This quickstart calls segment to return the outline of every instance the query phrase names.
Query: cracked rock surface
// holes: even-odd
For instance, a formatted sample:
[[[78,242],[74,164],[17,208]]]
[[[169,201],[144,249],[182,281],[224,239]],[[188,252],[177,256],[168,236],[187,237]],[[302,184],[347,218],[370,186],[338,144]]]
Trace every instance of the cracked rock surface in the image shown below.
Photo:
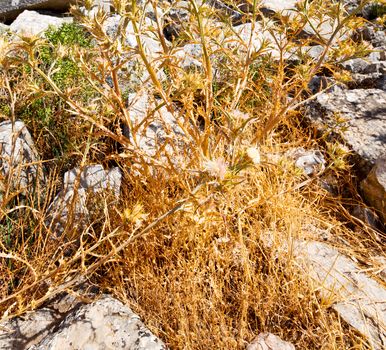
[[[374,350],[382,350],[386,348],[386,291],[378,282],[371,278],[355,263],[348,257],[340,253],[332,247],[324,243],[318,242],[297,242],[295,245],[295,255],[300,264],[311,277],[315,284],[316,289],[320,291],[321,296],[327,300],[334,300],[332,308],[350,325],[368,338]]]
[[[358,156],[360,161],[367,167],[373,166],[378,158],[385,155],[386,131],[386,91],[378,89],[360,89],[350,90],[336,89],[336,90],[318,95],[309,110],[309,118],[314,122],[317,127],[322,129],[329,128],[335,129],[336,133],[343,138],[343,142]],[[343,121],[339,126],[337,123],[337,117]]]
[[[14,123],[10,121],[5,121],[0,124],[0,171],[3,177],[9,180],[12,187],[16,189],[27,190],[27,189],[36,185],[38,181],[44,182],[44,176],[41,168],[39,164],[39,157],[32,138],[28,130],[22,121],[15,121]]]
[[[122,303],[110,296],[105,295],[100,299],[89,304],[80,303],[67,295],[66,305],[51,304],[47,307],[29,314],[24,318],[18,318],[0,326],[0,349],[59,350],[91,349],[96,350],[122,349],[141,350],[161,350],[166,349],[165,345],[147,329],[138,316]]]

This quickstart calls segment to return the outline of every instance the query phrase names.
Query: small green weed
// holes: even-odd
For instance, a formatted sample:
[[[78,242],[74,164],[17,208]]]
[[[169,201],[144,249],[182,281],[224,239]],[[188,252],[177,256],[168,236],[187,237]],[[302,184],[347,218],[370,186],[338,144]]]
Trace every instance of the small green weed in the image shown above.
[[[79,25],[75,23],[65,23],[59,28],[51,27],[45,32],[45,36],[50,43],[54,45],[59,45],[59,44],[63,45],[70,46],[76,45],[83,48],[92,48],[92,42],[90,37],[84,29]]]

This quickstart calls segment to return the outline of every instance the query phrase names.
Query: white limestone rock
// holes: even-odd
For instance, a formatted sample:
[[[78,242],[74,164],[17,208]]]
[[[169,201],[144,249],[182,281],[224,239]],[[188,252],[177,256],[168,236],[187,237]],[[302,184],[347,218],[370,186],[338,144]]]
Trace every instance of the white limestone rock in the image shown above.
[[[56,302],[52,302],[46,307],[0,325],[0,349],[6,349],[53,350],[74,350],[78,349],[113,350],[125,349],[140,350],[166,350],[166,347],[163,342],[152,334],[141,321],[139,316],[135,314],[124,304],[108,295],[104,295],[100,299],[89,304],[84,304],[72,297],[66,296]]]
[[[323,298],[327,300],[333,300],[331,307],[351,326],[366,337],[374,350],[381,350],[385,349],[386,343],[386,289],[379,283],[371,278],[355,263],[348,257],[340,253],[332,247],[324,243],[318,242],[295,242],[294,255],[302,269],[311,277],[315,286],[315,290],[318,290]]]
[[[130,139],[134,147],[139,148],[145,156],[154,157],[162,149],[161,153],[170,155],[173,160],[177,160],[178,156],[174,150],[182,147],[184,142],[184,132],[178,124],[178,112],[173,113],[169,112],[165,106],[158,109],[156,108],[157,104],[157,100],[151,100],[149,94],[145,91],[135,94],[130,94],[128,98],[128,111],[134,128],[137,129],[135,140],[127,124],[124,128],[124,135]]]
[[[45,31],[51,26],[55,27],[59,27],[65,23],[70,23],[74,20],[70,17],[57,17],[45,15],[40,14],[34,11],[24,10],[26,11],[22,12],[10,26],[10,30],[16,34],[21,35],[30,36],[37,35],[41,35]]]
[[[267,29],[271,26],[268,24],[266,28],[259,22],[255,22],[254,24],[250,23],[247,23],[232,27],[235,33],[232,37],[226,39],[225,42],[227,47],[232,48],[236,50],[241,54],[245,54],[250,44],[251,44],[252,53],[256,52],[262,49],[264,43],[266,45],[264,49],[264,54],[270,55],[275,58],[280,57],[280,53],[276,43],[273,35],[275,35],[278,41],[280,42],[281,36],[280,34],[274,31],[273,26],[271,32]]]
[[[59,12],[65,12],[69,10],[70,4],[75,2],[72,0],[0,0],[0,20],[5,21],[9,21],[13,20],[24,10],[37,10],[41,9]]]
[[[261,333],[247,346],[246,350],[295,350],[295,349],[294,345],[288,342],[284,341],[279,337],[271,333]]]
[[[129,50],[126,49],[128,61],[120,70],[118,74],[119,82],[121,89],[124,91],[130,86],[132,90],[137,88],[150,81],[150,75],[146,68],[144,63],[138,54],[133,59],[133,53],[138,46],[137,40],[137,36],[134,30],[133,23],[129,21],[125,30],[125,43],[129,48]],[[156,28],[156,23],[146,16],[140,24],[138,23],[140,33],[139,38],[144,49],[147,58],[157,75],[158,79],[163,80],[167,78],[161,67],[162,59],[159,58],[163,55],[163,50],[162,46],[152,31],[152,28]],[[123,18],[119,15],[116,14],[109,16],[103,24],[103,29],[108,36],[113,40],[115,40],[119,34],[119,30],[123,23]]]
[[[203,71],[202,59],[203,53],[201,44],[186,44],[181,48],[177,49],[174,54],[174,56],[178,61],[178,66],[183,69],[189,71]]]
[[[326,162],[322,153],[318,150],[311,150],[307,151],[303,148],[299,148],[292,150],[287,154],[295,161],[295,166],[303,170],[305,174],[309,176],[318,174],[322,172],[325,168],[325,164]]]
[[[10,30],[9,26],[2,23],[0,23],[0,35],[2,35],[6,33]]]
[[[41,164],[39,162],[39,157],[32,138],[24,123],[20,121],[13,122],[9,121],[0,122],[0,171],[5,180],[8,181],[13,189],[20,190],[25,193],[32,190],[40,181],[41,185],[45,180]]]
[[[285,15],[289,13],[290,11],[295,9],[297,4],[298,0],[262,0],[259,5],[262,10],[266,9],[267,10],[271,11],[274,13],[281,13]]]
[[[369,170],[374,165],[376,160],[386,154],[386,91],[378,89],[358,89],[350,90],[336,89],[333,91],[320,94],[309,105],[307,116],[314,125],[322,132],[331,131],[333,136],[347,146],[351,150],[358,159],[358,164],[364,171]],[[336,115],[345,122],[341,124],[342,130],[337,129]]]
[[[86,205],[87,200],[91,193],[99,193],[103,191],[111,191],[117,199],[119,197],[122,175],[119,168],[114,168],[109,171],[105,171],[102,165],[92,165],[86,167],[81,171],[77,168],[70,170],[64,174],[64,188],[54,199],[48,209],[48,213],[45,222],[47,227],[58,236],[63,233],[72,214],[72,219],[70,223],[73,223],[74,227],[81,229],[85,224],[90,214],[89,210]]]

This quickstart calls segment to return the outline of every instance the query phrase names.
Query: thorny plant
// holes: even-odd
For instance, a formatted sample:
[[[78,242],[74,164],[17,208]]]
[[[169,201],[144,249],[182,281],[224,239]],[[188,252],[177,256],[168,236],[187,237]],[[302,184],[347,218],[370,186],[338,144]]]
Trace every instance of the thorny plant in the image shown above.
[[[108,14],[91,7],[91,1],[85,1],[86,15],[77,7],[72,8],[76,29],[66,28],[67,33],[84,33],[83,45],[71,43],[51,29],[45,38],[22,37],[13,42],[1,41],[2,111],[14,122],[21,114],[37,140],[48,175],[44,193],[20,193],[8,178],[3,180],[7,195],[3,196],[0,244],[1,308],[5,317],[19,314],[41,305],[58,293],[75,287],[86,280],[110,291],[128,303],[143,316],[149,326],[173,348],[241,348],[258,332],[267,330],[283,335],[301,348],[359,348],[366,345],[359,335],[347,328],[310,287],[285,249],[296,238],[314,237],[309,227],[324,229],[356,241],[359,236],[344,228],[329,211],[319,209],[326,196],[314,179],[305,180],[284,158],[275,164],[265,153],[284,152],[291,147],[309,143],[297,124],[304,104],[314,97],[308,90],[308,83],[317,74],[329,74],[337,79],[347,77],[336,63],[367,54],[368,48],[352,41],[350,33],[364,23],[356,14],[369,2],[363,0],[356,12],[348,16],[339,1],[303,1],[296,10],[266,18],[260,10],[258,1],[251,2],[243,15],[243,27],[232,26],[231,20],[203,2],[187,1],[183,9],[187,15],[184,21],[176,23],[180,37],[170,42],[165,36],[164,27],[176,5],[165,2],[115,0],[113,4],[114,11]],[[59,176],[73,164],[82,166],[99,162],[120,166],[125,178],[119,200],[101,194],[89,200],[91,216],[83,230],[75,227],[75,194],[64,234],[59,237],[47,227],[46,218],[49,204],[60,185]],[[36,124],[33,106],[49,108],[44,116],[52,122]],[[370,246],[382,251],[375,238],[360,245],[355,254],[362,254]],[[190,62],[183,47],[192,43],[198,51]],[[58,141],[59,153],[49,153],[50,137]],[[305,48],[320,45],[321,53],[314,58]],[[339,153],[339,165],[332,159],[335,169],[348,172]],[[68,132],[61,135],[52,132],[53,125]],[[236,11],[239,7],[236,1],[226,3]],[[362,232],[374,232],[357,222]]]

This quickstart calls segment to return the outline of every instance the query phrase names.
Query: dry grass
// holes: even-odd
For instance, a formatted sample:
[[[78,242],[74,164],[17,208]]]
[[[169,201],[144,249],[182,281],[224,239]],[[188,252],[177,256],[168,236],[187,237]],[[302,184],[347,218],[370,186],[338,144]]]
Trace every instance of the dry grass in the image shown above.
[[[307,22],[307,16],[319,16],[321,12],[328,12],[332,18],[339,18],[342,31],[360,25],[356,17],[345,17],[337,5],[316,1],[293,21],[283,20],[265,24],[264,30],[287,32],[287,39],[276,43],[280,48],[278,58],[267,57],[264,44],[256,53],[248,40],[243,48],[236,37],[234,46],[226,44],[233,33],[228,23],[217,24],[207,16],[217,16],[209,7],[198,7],[194,1],[189,1],[191,17],[183,26],[184,39],[202,45],[202,69],[192,72],[181,69],[172,55],[180,43],[167,43],[160,26],[146,29],[160,44],[162,51],[155,57],[148,54],[137,34],[137,49],[125,45],[125,28],[131,20],[134,34],[143,31],[144,10],[134,2],[117,1],[114,6],[124,19],[114,38],[109,37],[101,27],[107,16],[101,12],[91,19],[84,18],[74,9],[74,14],[91,35],[92,46],[47,43],[46,39],[23,39],[17,44],[5,43],[6,50],[1,58],[3,83],[1,94],[2,112],[13,120],[21,117],[30,128],[46,166],[49,182],[40,196],[32,192],[24,196],[13,192],[9,178],[3,181],[8,194],[2,197],[0,243],[0,309],[4,316],[13,316],[38,307],[60,291],[72,289],[86,280],[115,295],[139,313],[147,325],[173,349],[243,349],[259,332],[270,331],[295,344],[298,349],[367,349],[364,340],[344,323],[330,309],[331,301],[321,299],[296,264],[291,253],[294,239],[322,239],[320,232],[328,232],[337,246],[349,241],[355,244],[351,251],[365,259],[370,251],[382,254],[382,248],[373,230],[347,215],[343,198],[333,198],[318,185],[318,178],[307,179],[283,156],[276,162],[272,154],[282,154],[295,147],[325,146],[325,139],[310,141],[309,130],[300,126],[302,103],[310,96],[306,86],[310,78],[321,71],[345,77],[333,62],[365,53],[364,48],[346,39],[333,46],[334,38],[318,42],[325,47],[321,59],[302,58],[298,64],[290,65],[283,58],[298,46],[307,44],[309,39],[295,40],[295,36]],[[88,226],[80,233],[70,219],[62,236],[55,239],[44,223],[49,203],[60,187],[62,173],[75,164],[101,163],[107,166],[115,163],[125,174],[119,201],[108,195],[99,195],[87,204],[93,211]],[[172,138],[157,146],[154,155],[145,154],[137,142],[141,126],[133,124],[120,81],[125,72],[122,68],[125,62],[136,60],[142,63],[148,74],[147,89],[159,108],[164,107],[177,118],[184,135],[182,148]],[[344,161],[326,148],[325,153],[330,165],[340,161],[340,168],[329,167],[322,176],[334,176],[343,187],[350,183],[351,171]],[[76,64],[76,79],[63,82],[56,74],[64,59]],[[36,110],[25,110],[39,100],[38,108],[50,106],[51,110],[37,121]],[[254,163],[248,152],[252,147],[259,150],[262,160]],[[124,137],[121,128],[124,124],[130,129],[131,138]],[[157,70],[163,70],[170,79],[160,80]],[[150,111],[144,123],[150,123],[157,114]],[[175,159],[169,155],[174,147],[181,156]],[[260,16],[256,10],[249,15],[252,19]],[[352,185],[351,198],[358,198]],[[56,154],[52,149],[53,139],[57,148]],[[216,77],[219,70],[223,79]]]

